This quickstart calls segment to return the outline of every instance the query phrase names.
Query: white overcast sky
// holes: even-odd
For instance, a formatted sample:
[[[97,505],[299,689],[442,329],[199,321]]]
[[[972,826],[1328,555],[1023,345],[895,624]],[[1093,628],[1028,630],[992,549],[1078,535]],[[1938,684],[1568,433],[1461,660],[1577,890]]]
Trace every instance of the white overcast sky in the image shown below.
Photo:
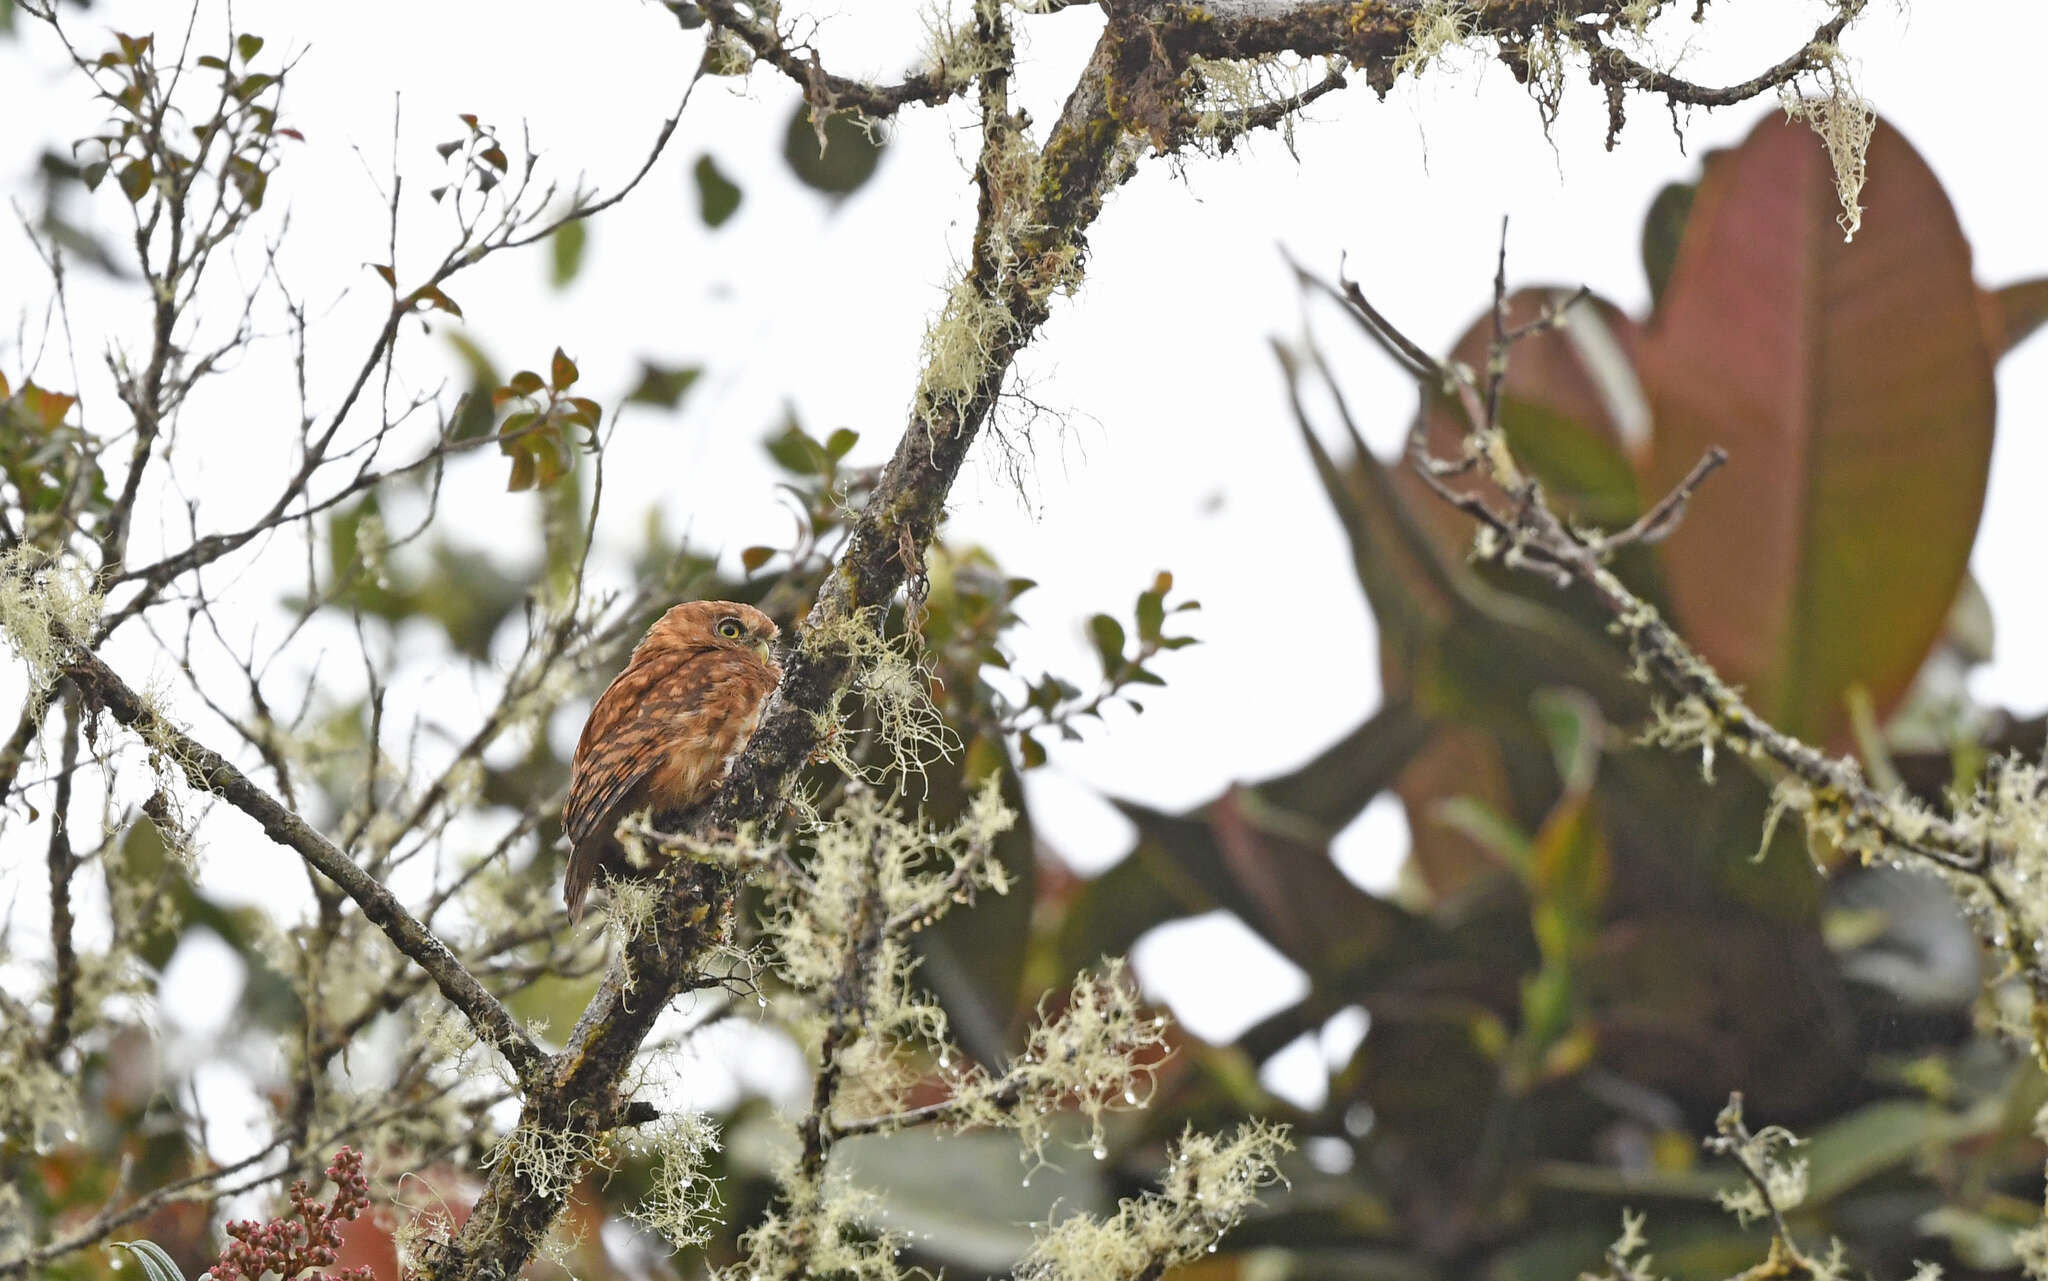
[[[1282,253],[1332,273],[1343,255],[1383,308],[1424,341],[1443,348],[1485,303],[1500,217],[1512,218],[1510,270],[1518,282],[1586,283],[1640,315],[1648,300],[1636,240],[1648,200],[1664,182],[1697,176],[1660,105],[1641,99],[1611,154],[1599,94],[1574,78],[1551,138],[1504,67],[1471,58],[1379,101],[1362,85],[1320,102],[1297,132],[1298,160],[1272,135],[1222,160],[1152,163],[1111,199],[1092,235],[1089,275],[1020,364],[1032,398],[1060,416],[1032,429],[1037,460],[1023,497],[984,458],[955,492],[952,538],[986,542],[1012,572],[1036,578],[1023,657],[1084,678],[1092,669],[1079,621],[1100,607],[1121,611],[1161,567],[1205,605],[1192,626],[1205,642],[1160,664],[1171,685],[1033,778],[1034,813],[1050,842],[1086,869],[1121,855],[1125,834],[1096,791],[1178,807],[1301,761],[1366,715],[1378,697],[1373,629],[1284,407],[1267,339],[1300,331],[1300,304]],[[640,192],[593,225],[587,269],[567,294],[548,291],[542,255],[503,256],[453,286],[475,336],[507,368],[539,364],[558,343],[578,359],[591,394],[616,401],[643,357],[707,369],[680,417],[629,410],[612,445],[605,535],[634,544],[648,508],[728,550],[783,538],[788,527],[757,444],[789,402],[815,433],[849,425],[864,434],[856,462],[880,457],[904,425],[921,335],[972,227],[971,111],[906,111],[874,182],[837,208],[795,183],[778,155],[794,91],[764,72],[700,87],[665,158]],[[307,136],[270,188],[295,221],[286,257],[301,292],[329,302],[315,382],[331,388],[381,313],[368,263],[387,260],[378,178],[397,156],[412,194],[398,274],[417,274],[441,234],[422,193],[442,179],[433,149],[472,111],[512,136],[523,120],[552,174],[610,190],[632,172],[698,58],[699,39],[642,1],[309,4],[239,0],[237,22],[297,56],[284,115]],[[1844,43],[1869,98],[1918,147],[1947,185],[1987,285],[2048,273],[2048,183],[2038,50],[2048,46],[2048,7],[2031,0],[1940,0],[1909,8],[1878,0]],[[2048,338],[2001,364],[1998,450],[1975,565],[1997,617],[1998,657],[1977,679],[1982,698],[2028,713],[2048,705],[2048,611],[2036,586],[2048,452]],[[278,374],[252,368],[232,401],[209,401],[188,429],[211,443],[204,472],[188,475],[223,523],[257,501],[288,452],[293,408]],[[90,130],[98,113],[25,21],[22,40],[0,47],[0,179],[26,208],[34,158],[43,145]],[[1823,6],[1791,0],[1718,0],[1705,28],[1668,20],[1666,44],[1701,81],[1740,80],[1779,58],[1811,30]],[[834,71],[899,73],[922,38],[919,4],[844,0],[823,10],[813,39]],[[1101,21],[1085,8],[1019,20],[1028,60],[1021,95],[1040,125],[1051,120]],[[464,540],[532,546],[533,498],[505,493],[495,457],[465,471],[450,516]],[[1398,438],[1412,394],[1376,357],[1327,327],[1361,420],[1383,447]],[[0,369],[19,374],[16,324],[38,325],[43,285],[18,228],[0,235]],[[1199,1031],[1226,1035],[1261,1011],[1286,975],[1273,957],[1265,971],[1218,974],[1208,1006],[1182,1009]],[[1385,886],[1406,836],[1384,806],[1343,840],[1343,862],[1366,882]],[[739,215],[717,232],[698,221],[688,168],[708,151],[745,191]],[[146,31],[182,5],[101,3],[71,24],[89,48],[111,27]],[[135,305],[79,275],[74,327],[134,334]],[[1737,141],[1769,107],[1759,103],[1683,121],[1690,153]],[[1148,947],[1153,973],[1216,955],[1199,930],[1158,936]],[[0,868],[30,872],[41,836],[14,822]],[[451,367],[437,338],[410,369],[422,384]],[[246,606],[260,617],[269,586],[254,579]]]

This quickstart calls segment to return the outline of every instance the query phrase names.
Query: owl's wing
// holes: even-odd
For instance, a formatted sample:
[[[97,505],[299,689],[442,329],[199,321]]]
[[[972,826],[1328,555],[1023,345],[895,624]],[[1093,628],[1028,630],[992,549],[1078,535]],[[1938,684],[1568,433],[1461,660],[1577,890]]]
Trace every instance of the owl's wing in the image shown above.
[[[564,811],[564,829],[571,846],[564,887],[565,902],[572,919],[580,919],[584,899],[601,866],[616,853],[611,835],[620,815],[643,781],[657,768],[663,756],[653,722],[644,713],[650,689],[673,673],[672,655],[636,653],[628,665],[601,694],[585,724],[572,761],[571,780]]]
[[[571,781],[564,814],[565,831],[572,845],[580,848],[597,836],[606,835],[635,789],[663,760],[658,720],[648,714],[661,685],[672,680],[679,665],[674,654],[638,654],[599,697],[581,733],[572,764]]]

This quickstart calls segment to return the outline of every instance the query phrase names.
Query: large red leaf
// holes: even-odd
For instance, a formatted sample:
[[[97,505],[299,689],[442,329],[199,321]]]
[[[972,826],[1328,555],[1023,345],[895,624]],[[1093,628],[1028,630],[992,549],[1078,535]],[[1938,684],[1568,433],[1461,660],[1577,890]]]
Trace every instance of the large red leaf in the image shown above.
[[[1983,501],[1995,413],[1992,364],[1967,244],[1937,178],[1899,133],[1880,121],[1869,152],[1865,223],[1854,243],[1843,243],[1833,176],[1821,144],[1806,128],[1773,117],[1707,167],[1667,289],[1640,342],[1639,368],[1655,417],[1646,493],[1668,488],[1712,445],[1728,449],[1730,465],[1709,483],[1666,548],[1670,591],[1683,628],[1727,677],[1744,685],[1758,710],[1792,732],[1838,740],[1846,690],[1860,682],[1884,708],[1903,691],[1939,633],[1964,571]]]

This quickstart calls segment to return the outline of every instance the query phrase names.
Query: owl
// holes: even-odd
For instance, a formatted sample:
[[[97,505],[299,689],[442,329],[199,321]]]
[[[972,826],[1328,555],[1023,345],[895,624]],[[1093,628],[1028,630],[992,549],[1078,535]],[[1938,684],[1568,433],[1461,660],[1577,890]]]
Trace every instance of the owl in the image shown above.
[[[696,601],[673,606],[655,623],[634,650],[626,666],[599,697],[583,729],[573,759],[563,824],[572,849],[563,890],[572,919],[578,919],[591,884],[601,870],[612,877],[645,873],[631,866],[613,833],[622,817],[645,807],[659,813],[685,809],[709,798],[752,736],[765,703],[782,675],[770,652],[779,629],[766,615],[749,605],[720,601]]]

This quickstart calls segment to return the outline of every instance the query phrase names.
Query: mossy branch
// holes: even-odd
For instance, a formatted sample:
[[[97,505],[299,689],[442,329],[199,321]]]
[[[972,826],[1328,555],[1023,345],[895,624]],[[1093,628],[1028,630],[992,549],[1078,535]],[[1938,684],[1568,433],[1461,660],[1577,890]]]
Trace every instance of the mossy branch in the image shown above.
[[[109,667],[91,651],[77,651],[65,663],[65,672],[81,695],[177,764],[192,786],[220,797],[255,820],[272,840],[295,851],[305,862],[334,882],[396,947],[430,976],[439,990],[468,1019],[482,1042],[500,1051],[521,1081],[538,1080],[548,1059],[512,1016],[455,955],[385,887],[301,817],[274,798],[223,757],[168,722]]]

